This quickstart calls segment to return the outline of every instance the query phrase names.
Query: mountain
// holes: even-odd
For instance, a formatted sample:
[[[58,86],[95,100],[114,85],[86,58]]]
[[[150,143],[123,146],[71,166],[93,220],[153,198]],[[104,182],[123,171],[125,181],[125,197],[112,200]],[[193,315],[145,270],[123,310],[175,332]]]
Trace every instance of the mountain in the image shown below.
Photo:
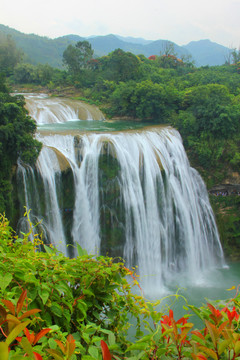
[[[208,65],[210,66],[217,65],[221,65],[225,63],[229,55],[230,49],[207,39],[203,40],[197,41],[193,41],[183,47],[189,51],[192,55],[193,59],[195,60],[196,66],[204,66]]]
[[[62,68],[62,54],[69,44],[74,44],[78,41],[86,40],[90,42],[94,51],[94,56],[98,57],[106,55],[118,48],[124,51],[131,52],[136,55],[142,54],[148,57],[152,55],[159,55],[164,52],[169,43],[173,44],[175,52],[179,58],[183,55],[192,55],[197,66],[211,65],[220,65],[225,62],[230,50],[223,46],[208,40],[193,41],[183,47],[166,40],[159,40],[153,41],[140,38],[126,37],[111,34],[104,36],[99,36],[83,37],[73,34],[67,35],[53,39],[32,34],[26,34],[4,25],[0,25],[0,34],[11,35],[15,42],[18,48],[22,49],[25,55],[24,61],[34,64],[41,63],[47,63],[52,66]]]
[[[167,40],[155,40],[157,41],[152,41],[151,43],[144,46],[144,55],[148,57],[152,55],[160,55],[160,53],[164,53],[164,50],[168,47],[169,43],[172,43],[174,46],[174,52],[178,55],[176,56],[180,57],[183,55],[191,55],[188,50],[178,45]]]
[[[41,63],[47,63],[54,67],[62,67],[62,54],[68,45],[74,41],[64,37],[56,39],[51,39],[33,34],[25,34],[16,30],[0,24],[0,34],[11,35],[15,42],[18,48],[24,51],[25,56],[24,61],[34,64]]]
[[[142,54],[148,57],[152,55],[159,55],[165,48],[169,42],[166,40],[148,41],[143,45],[142,41],[136,40],[136,42],[133,41],[134,38],[130,38],[131,42],[126,41],[129,38],[125,38],[125,40],[121,40],[123,39],[117,35],[109,34],[110,35],[102,36],[88,37],[87,40],[91,44],[94,51],[95,56],[103,56],[108,54],[118,48],[122,49],[123,51],[130,52],[136,55]],[[189,54],[188,50],[181,47],[173,43],[174,45],[174,51],[180,56],[184,54]],[[68,35],[63,37],[69,40],[73,40],[73,35]],[[75,41],[79,41],[77,36]]]
[[[132,43],[144,45],[148,44],[152,42],[152,40],[148,40],[141,38],[136,38],[128,36],[129,37],[125,37],[118,35],[114,35],[117,37],[121,40],[129,43]]]

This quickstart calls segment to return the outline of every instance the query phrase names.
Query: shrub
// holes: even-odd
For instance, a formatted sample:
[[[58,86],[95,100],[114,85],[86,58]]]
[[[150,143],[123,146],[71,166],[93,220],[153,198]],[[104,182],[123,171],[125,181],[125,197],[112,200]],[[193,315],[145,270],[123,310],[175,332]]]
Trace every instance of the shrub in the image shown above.
[[[133,295],[126,275],[132,276],[135,284],[140,287],[135,274],[124,266],[122,261],[116,262],[111,258],[99,256],[95,257],[88,255],[81,247],[77,246],[78,256],[74,259],[69,259],[52,247],[45,246],[39,237],[33,234],[33,225],[29,219],[29,212],[25,212],[29,223],[29,232],[19,237],[15,235],[4,215],[0,215],[0,351],[2,360],[21,359],[27,358],[39,360],[47,359],[66,360],[100,360],[102,355],[104,360],[124,358],[133,360],[146,359],[194,359],[198,360],[215,359],[237,359],[240,355],[239,312],[240,304],[240,296],[237,288],[236,297],[224,304],[223,301],[218,308],[210,303],[200,308],[187,304],[184,308],[188,311],[182,318],[175,320],[172,309],[167,316],[155,310],[160,301],[153,304],[144,300],[141,296]],[[193,329],[194,324],[188,321],[192,311],[203,321],[203,329]],[[135,342],[128,340],[127,333],[132,323],[135,330]],[[29,241],[30,235],[34,241]]]

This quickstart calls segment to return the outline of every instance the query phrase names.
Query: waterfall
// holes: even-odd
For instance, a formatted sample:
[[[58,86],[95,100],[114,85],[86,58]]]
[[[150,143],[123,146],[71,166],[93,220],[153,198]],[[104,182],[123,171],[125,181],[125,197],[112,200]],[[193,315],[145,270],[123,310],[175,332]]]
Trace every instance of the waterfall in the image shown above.
[[[40,94],[25,94],[26,107],[31,117],[36,120],[37,124],[40,125],[65,123],[70,121],[89,120],[103,120],[104,117],[100,110],[94,106],[85,103],[80,101],[63,98],[49,98],[48,96]]]
[[[37,177],[32,168],[23,164],[19,161],[18,166],[18,182],[23,182],[24,196],[24,204],[27,210],[31,209],[30,217],[31,221],[35,223],[40,222],[46,238],[63,253],[67,254],[66,247],[66,240],[64,232],[62,219],[57,194],[57,177],[61,178],[61,173],[58,161],[55,152],[50,148],[43,147],[37,162]],[[44,203],[45,210],[43,214],[41,203]],[[40,187],[38,180],[39,176],[41,178]],[[25,219],[22,217],[20,223]],[[44,201],[40,200],[44,197]]]
[[[147,294],[162,288],[178,274],[196,279],[203,270],[223,264],[223,254],[212,210],[208,198],[206,187],[197,171],[190,167],[179,133],[170,127],[156,127],[136,132],[96,133],[87,133],[83,135],[58,135],[46,136],[38,134],[38,138],[44,145],[36,165],[36,169],[26,170],[25,166],[19,165],[19,177],[24,180],[24,186],[19,186],[25,194],[21,197],[28,208],[32,208],[33,216],[43,219],[48,239],[67,255],[74,255],[67,245],[78,243],[90,253],[95,254],[103,253],[114,257],[121,256],[125,259],[127,266],[137,266],[142,286]],[[34,202],[38,197],[42,203],[42,211]],[[28,184],[35,184],[30,191]],[[69,226],[67,231],[65,225]]]

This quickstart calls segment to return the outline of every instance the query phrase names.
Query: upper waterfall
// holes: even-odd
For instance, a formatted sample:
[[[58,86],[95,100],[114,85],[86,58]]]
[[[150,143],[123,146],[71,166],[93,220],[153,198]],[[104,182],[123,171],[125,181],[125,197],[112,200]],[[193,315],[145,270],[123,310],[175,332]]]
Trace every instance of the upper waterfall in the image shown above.
[[[96,107],[92,105],[87,104],[81,101],[63,98],[50,98],[46,95],[42,94],[25,94],[26,106],[30,116],[37,122],[37,125],[51,124],[58,123],[62,123],[70,121],[83,120],[103,120],[104,117],[101,111]]]

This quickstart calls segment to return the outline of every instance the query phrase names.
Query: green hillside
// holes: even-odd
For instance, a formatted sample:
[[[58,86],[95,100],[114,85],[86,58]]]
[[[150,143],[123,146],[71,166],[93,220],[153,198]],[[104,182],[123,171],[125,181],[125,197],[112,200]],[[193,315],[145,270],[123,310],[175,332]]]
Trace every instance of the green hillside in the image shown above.
[[[62,67],[62,54],[65,49],[72,41],[67,38],[60,38],[52,40],[46,37],[42,37],[34,34],[25,34],[3,25],[0,25],[0,34],[11,35],[15,42],[18,48],[24,51],[25,56],[24,61],[33,64],[43,63],[43,64],[47,63],[54,67]]]
[[[181,46],[166,40],[159,40],[153,41],[128,37],[124,38],[117,35],[98,36],[85,38],[73,34],[53,39],[32,34],[26,34],[4,25],[0,25],[0,35],[10,35],[16,43],[17,47],[21,49],[25,55],[24,62],[28,62],[32,64],[48,64],[54,67],[62,68],[62,54],[69,44],[74,44],[78,41],[86,40],[91,43],[95,57],[100,57],[106,55],[119,48],[126,52],[130,52],[136,55],[142,54],[147,57],[154,55],[158,55],[163,52],[167,45],[173,43],[174,51],[178,57],[192,56],[193,59],[197,66],[211,65],[220,65],[224,63],[229,53],[229,49],[221,45],[214,43],[209,40],[204,40],[192,42],[185,46]]]

